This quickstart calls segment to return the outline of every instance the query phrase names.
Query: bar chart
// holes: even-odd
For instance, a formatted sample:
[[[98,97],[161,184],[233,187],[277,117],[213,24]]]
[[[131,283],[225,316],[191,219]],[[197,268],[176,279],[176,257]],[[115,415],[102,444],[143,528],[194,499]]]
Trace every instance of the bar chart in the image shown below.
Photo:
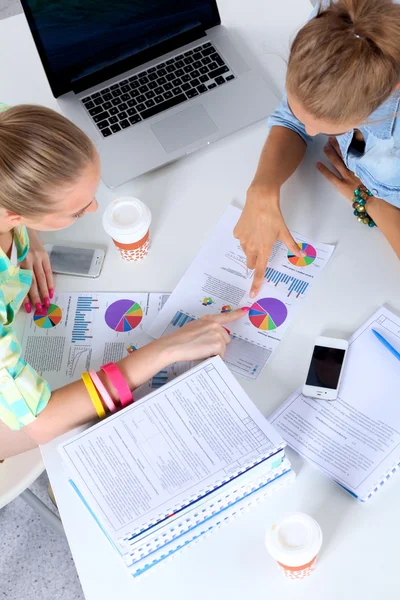
[[[278,287],[278,284],[282,284],[286,287],[288,292],[287,294],[288,298],[292,293],[296,295],[298,299],[300,295],[304,295],[309,285],[309,283],[295,277],[269,267],[268,267],[264,276],[266,281]]]
[[[93,328],[93,318],[95,311],[99,309],[98,299],[90,295],[86,296],[78,296],[77,305],[72,332],[72,343],[80,343],[93,338],[92,332]]]
[[[158,388],[168,382],[169,378],[169,372],[166,370],[162,370],[152,377],[151,383],[151,387],[154,388]]]
[[[194,318],[178,310],[171,322],[172,326],[175,327],[181,327],[187,323],[191,322],[191,321],[195,320]]]

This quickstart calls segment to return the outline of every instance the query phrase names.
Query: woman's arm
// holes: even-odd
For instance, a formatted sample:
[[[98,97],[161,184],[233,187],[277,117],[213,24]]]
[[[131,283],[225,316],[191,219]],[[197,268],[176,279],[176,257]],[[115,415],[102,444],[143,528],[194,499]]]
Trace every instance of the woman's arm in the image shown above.
[[[273,245],[277,239],[281,240],[293,254],[299,255],[299,248],[287,228],[280,209],[280,189],[284,182],[294,173],[301,161],[306,151],[306,144],[297,132],[283,126],[273,126],[263,148],[256,173],[247,193],[246,202],[244,209],[234,231],[234,235],[239,240],[247,258],[247,266],[255,271],[250,297],[255,297],[258,293],[264,277],[266,267]]]
[[[333,183],[341,194],[350,200],[354,200],[354,191],[362,182],[356,175],[349,170],[343,161],[339,145],[335,138],[330,138],[324,149],[325,153],[333,167],[339,172],[339,177],[331,171],[322,163],[317,163],[317,167],[322,174],[332,183]],[[400,209],[390,204],[382,199],[370,196],[367,201],[366,208],[368,213],[376,224],[380,229],[400,259]]]
[[[175,333],[161,338],[136,351],[117,363],[119,368],[132,391],[144,383],[159,371],[175,362],[197,360],[216,355],[224,356],[226,345],[230,342],[230,338],[223,325],[242,317],[245,313],[239,309],[234,311],[200,319],[190,323]],[[41,444],[45,443],[67,431],[97,418],[95,410],[83,382],[79,381],[68,385],[53,392],[47,405],[33,421],[18,431],[13,431],[0,422],[0,459],[6,458]],[[114,401],[118,401],[118,393],[101,370],[98,374]]]

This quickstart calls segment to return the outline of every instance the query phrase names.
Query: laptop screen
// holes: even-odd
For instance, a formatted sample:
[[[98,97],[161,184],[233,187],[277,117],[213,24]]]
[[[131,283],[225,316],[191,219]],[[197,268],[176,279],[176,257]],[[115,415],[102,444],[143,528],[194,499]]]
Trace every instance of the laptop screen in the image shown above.
[[[54,95],[59,95],[69,90],[75,82],[145,51],[146,60],[153,58],[150,54],[157,46],[197,27],[208,28],[220,22],[215,0],[23,0],[22,4],[47,73]],[[128,68],[136,65],[132,63]]]

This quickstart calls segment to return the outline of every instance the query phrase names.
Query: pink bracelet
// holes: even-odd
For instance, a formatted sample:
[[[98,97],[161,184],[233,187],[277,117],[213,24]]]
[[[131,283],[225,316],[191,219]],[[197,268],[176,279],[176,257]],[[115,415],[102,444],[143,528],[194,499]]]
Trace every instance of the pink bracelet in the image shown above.
[[[119,399],[122,407],[126,406],[133,402],[133,396],[131,391],[118,367],[113,363],[111,362],[101,366],[101,370],[106,374],[116,389],[119,396]]]
[[[94,370],[89,370],[89,374],[102,400],[106,405],[110,412],[115,412],[116,408],[115,404],[110,395],[97,374]]]

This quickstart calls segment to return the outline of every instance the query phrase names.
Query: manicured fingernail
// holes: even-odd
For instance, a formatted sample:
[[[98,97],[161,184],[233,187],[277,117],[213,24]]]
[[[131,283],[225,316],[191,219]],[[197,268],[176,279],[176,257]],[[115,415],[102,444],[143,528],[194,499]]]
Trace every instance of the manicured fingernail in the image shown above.
[[[49,296],[51,300],[54,296],[54,289],[49,289]]]
[[[256,295],[257,294],[253,291],[251,291],[249,295],[250,298],[254,298]]]
[[[44,312],[44,308],[42,304],[38,302],[38,303],[35,304],[36,311],[40,314],[45,314]]]
[[[322,164],[321,162],[317,162],[316,164],[317,168],[319,168],[323,165]]]
[[[230,330],[228,328],[224,327],[223,327],[228,334],[229,336],[231,334]]]
[[[31,307],[30,302],[26,302],[24,305],[25,309],[28,314],[31,313]]]
[[[240,308],[242,309],[241,310],[244,312],[248,312],[250,309],[250,307],[244,306]]]
[[[44,300],[44,306],[47,308],[49,308],[50,304],[50,300],[49,297],[45,297]]]
[[[301,257],[305,257],[306,256],[306,252],[302,251],[300,251],[300,255]]]

